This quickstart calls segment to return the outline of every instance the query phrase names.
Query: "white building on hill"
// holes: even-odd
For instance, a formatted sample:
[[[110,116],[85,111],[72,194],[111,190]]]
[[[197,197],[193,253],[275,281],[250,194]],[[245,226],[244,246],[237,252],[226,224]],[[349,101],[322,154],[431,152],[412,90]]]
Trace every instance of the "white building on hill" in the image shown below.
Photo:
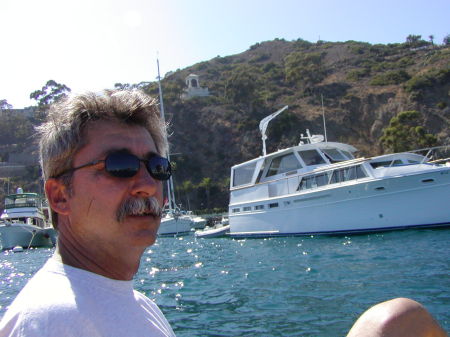
[[[183,99],[188,99],[194,97],[200,96],[201,97],[209,96],[209,92],[208,88],[202,88],[200,85],[199,80],[199,76],[194,74],[191,74],[186,77],[185,81],[187,86],[183,91],[181,95],[182,100]]]

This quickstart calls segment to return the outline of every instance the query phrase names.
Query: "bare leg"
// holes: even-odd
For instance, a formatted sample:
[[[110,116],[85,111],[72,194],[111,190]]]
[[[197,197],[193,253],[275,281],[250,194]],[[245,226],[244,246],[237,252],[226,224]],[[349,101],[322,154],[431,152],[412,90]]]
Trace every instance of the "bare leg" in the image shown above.
[[[449,337],[423,306],[417,302],[406,298],[398,298],[389,301],[383,302],[372,307],[361,315],[351,329],[347,337],[442,337]]]

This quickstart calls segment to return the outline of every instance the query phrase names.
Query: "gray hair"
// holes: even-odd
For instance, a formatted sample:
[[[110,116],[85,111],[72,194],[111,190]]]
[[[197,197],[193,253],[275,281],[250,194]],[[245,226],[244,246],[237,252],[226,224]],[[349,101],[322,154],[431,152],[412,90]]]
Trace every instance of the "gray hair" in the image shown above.
[[[39,146],[40,162],[44,181],[58,176],[72,167],[75,154],[88,143],[85,134],[88,125],[93,122],[101,120],[114,121],[130,125],[142,126],[147,129],[154,141],[159,154],[165,156],[168,150],[166,126],[160,116],[156,100],[139,90],[106,90],[101,93],[88,92],[83,94],[71,95],[51,106],[48,112],[46,122],[36,128],[39,139]],[[70,189],[71,175],[62,177],[64,184]],[[56,228],[57,222],[57,213],[50,211]]]

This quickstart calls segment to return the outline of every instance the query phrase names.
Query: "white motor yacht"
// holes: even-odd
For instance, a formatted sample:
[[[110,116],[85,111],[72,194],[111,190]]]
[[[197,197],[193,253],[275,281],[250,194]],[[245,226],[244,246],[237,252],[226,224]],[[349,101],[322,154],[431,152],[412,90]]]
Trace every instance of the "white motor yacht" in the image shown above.
[[[23,193],[22,189],[18,188],[17,193],[5,196],[5,208],[0,217],[0,246],[4,249],[11,249],[18,246],[25,248],[34,247],[53,246],[56,241],[56,232],[49,222],[45,213],[44,199],[36,193]]]
[[[298,145],[269,154],[265,154],[265,142],[263,155],[255,159],[231,167],[229,218],[231,237],[255,237],[316,234],[353,233],[412,228],[424,228],[446,226],[450,223],[449,197],[450,193],[450,163],[445,161],[431,161],[431,152],[445,147],[433,148],[425,155],[414,152],[390,154],[369,158],[355,158],[356,147],[341,143],[324,141],[324,137],[320,135],[312,135],[308,132]],[[261,122],[260,127],[265,141],[265,127]]]

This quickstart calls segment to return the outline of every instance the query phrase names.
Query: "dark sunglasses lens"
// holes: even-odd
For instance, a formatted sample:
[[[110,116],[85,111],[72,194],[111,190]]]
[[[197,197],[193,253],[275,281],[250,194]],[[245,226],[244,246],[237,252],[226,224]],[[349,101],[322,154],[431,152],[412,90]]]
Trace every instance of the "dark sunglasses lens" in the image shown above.
[[[139,170],[140,166],[140,162],[138,158],[132,154],[126,153],[122,153],[114,153],[110,154],[106,157],[105,164],[105,170],[113,176],[121,178],[128,178],[136,175]]]
[[[170,178],[171,174],[171,166],[169,161],[165,158],[157,156],[150,158],[147,163],[147,166],[148,170],[152,177],[158,180],[167,180]]]

